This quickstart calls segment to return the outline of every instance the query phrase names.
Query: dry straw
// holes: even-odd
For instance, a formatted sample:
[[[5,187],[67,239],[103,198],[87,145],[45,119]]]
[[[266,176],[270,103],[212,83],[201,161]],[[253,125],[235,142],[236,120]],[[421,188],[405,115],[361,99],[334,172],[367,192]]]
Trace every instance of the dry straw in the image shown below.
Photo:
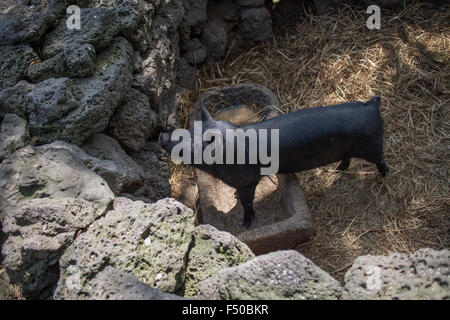
[[[450,198],[449,194],[450,124],[449,106],[450,102],[450,8],[430,9],[420,5],[412,5],[400,12],[382,12],[381,30],[367,30],[365,12],[345,7],[336,15],[319,17],[308,15],[291,26],[276,30],[273,41],[255,46],[243,43],[237,35],[232,36],[226,57],[221,63],[205,65],[199,72],[195,89],[181,97],[180,116],[186,125],[190,108],[200,92],[233,84],[253,82],[264,85],[278,94],[282,102],[282,109],[287,112],[312,106],[327,105],[348,101],[364,101],[377,94],[382,97],[381,114],[385,124],[385,157],[391,171],[387,178],[381,178],[374,165],[355,158],[347,172],[335,171],[335,164],[298,174],[298,179],[313,214],[315,232],[313,240],[295,248],[341,281],[345,272],[357,256],[367,254],[383,255],[395,252],[411,253],[421,247],[448,248]],[[183,183],[177,177],[177,170],[172,170],[172,184]]]

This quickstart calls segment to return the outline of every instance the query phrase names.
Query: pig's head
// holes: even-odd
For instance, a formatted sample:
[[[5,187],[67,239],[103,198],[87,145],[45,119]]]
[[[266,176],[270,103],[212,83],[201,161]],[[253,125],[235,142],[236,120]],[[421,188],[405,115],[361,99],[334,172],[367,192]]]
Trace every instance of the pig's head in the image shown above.
[[[215,121],[204,106],[201,109],[201,114],[202,134],[209,129],[222,129],[228,125],[223,125],[223,121]],[[165,133],[161,132],[158,139],[158,145],[170,154],[171,154],[172,150],[179,142],[178,140],[172,141],[172,134],[175,132],[171,132]],[[190,135],[190,143],[193,147],[194,139],[194,127],[192,127],[187,130]],[[207,143],[203,143],[203,149]]]

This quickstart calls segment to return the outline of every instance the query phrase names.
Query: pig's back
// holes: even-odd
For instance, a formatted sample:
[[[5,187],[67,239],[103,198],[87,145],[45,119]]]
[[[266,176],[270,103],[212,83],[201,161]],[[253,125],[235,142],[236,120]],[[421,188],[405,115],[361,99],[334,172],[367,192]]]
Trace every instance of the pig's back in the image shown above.
[[[358,150],[366,144],[382,135],[382,121],[380,117],[378,108],[379,104],[379,100],[375,103],[346,103],[341,105],[309,108],[282,115],[260,123],[254,128],[269,129],[279,129],[280,173],[295,172],[306,170],[342,160],[348,157],[357,156]]]

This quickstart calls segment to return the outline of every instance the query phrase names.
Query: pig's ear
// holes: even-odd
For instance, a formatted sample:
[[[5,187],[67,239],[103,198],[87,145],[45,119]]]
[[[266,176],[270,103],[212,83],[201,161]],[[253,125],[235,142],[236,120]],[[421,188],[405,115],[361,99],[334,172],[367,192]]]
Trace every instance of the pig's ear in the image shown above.
[[[201,121],[204,122],[213,121],[213,120],[210,114],[207,110],[205,106],[202,106],[201,109]]]

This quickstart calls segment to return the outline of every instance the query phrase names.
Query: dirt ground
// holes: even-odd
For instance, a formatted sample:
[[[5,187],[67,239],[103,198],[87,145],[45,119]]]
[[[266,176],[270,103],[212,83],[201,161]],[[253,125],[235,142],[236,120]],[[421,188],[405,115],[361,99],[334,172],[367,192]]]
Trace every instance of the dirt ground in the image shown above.
[[[384,255],[395,252],[409,253],[426,246],[435,249],[449,248],[450,204],[449,184],[450,144],[450,7],[435,10],[412,4],[401,12],[382,12],[381,30],[369,30],[366,26],[367,13],[344,7],[338,15],[319,17],[308,15],[294,23],[275,28],[275,36],[272,42],[256,45],[244,44],[237,34],[230,38],[229,49],[223,62],[204,65],[199,71],[195,89],[183,95],[179,114],[184,123],[192,105],[200,92],[232,84],[252,82],[262,84],[277,93],[286,112],[314,106],[334,104],[349,101],[364,101],[377,94],[382,97],[381,113],[385,126],[385,159],[390,168],[389,177],[381,178],[375,166],[362,160],[353,159],[349,171],[342,172],[335,170],[337,163],[297,174],[298,179],[312,212],[315,232],[312,240],[297,247],[298,251],[341,281],[356,257],[367,254]],[[184,183],[175,176],[181,170],[172,167],[172,183]],[[174,196],[179,198],[178,189],[174,184]]]

